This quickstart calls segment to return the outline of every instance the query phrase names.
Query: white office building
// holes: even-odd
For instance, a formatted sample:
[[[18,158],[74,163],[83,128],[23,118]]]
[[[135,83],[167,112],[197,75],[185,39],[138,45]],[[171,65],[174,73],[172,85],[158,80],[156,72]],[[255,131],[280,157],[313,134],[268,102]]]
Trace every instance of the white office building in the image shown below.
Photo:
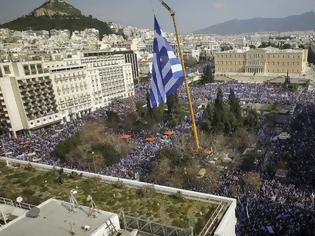
[[[126,62],[125,54],[112,52],[100,51],[93,51],[74,54],[51,56],[50,61],[37,61],[0,63],[0,135],[8,133],[15,135],[17,131],[35,129],[62,121],[68,121],[80,117],[85,114],[109,105],[114,100],[127,98],[134,95],[134,83],[133,79],[134,71],[131,63]]]

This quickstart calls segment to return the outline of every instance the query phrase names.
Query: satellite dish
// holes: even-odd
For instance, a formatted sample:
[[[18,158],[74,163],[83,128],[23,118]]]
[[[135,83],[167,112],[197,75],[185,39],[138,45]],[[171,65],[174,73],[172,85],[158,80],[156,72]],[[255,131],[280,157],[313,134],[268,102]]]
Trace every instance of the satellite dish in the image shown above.
[[[88,195],[86,200],[88,201],[86,202],[89,202],[93,200],[92,196],[90,195]]]
[[[21,203],[23,201],[23,197],[20,196],[16,198],[16,202],[19,203]]]
[[[27,216],[31,218],[37,218],[39,216],[40,210],[38,207],[34,207],[32,208],[28,211]]]

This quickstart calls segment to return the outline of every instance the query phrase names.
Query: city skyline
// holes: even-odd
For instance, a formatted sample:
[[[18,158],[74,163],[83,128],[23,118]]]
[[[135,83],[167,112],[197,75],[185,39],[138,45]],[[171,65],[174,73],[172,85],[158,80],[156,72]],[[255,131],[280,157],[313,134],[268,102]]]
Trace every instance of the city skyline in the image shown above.
[[[246,19],[258,17],[271,18],[279,18],[294,15],[301,14],[308,11],[313,11],[315,8],[315,2],[310,0],[303,0],[299,1],[291,0],[278,0],[274,1],[270,4],[257,0],[252,1],[248,0],[241,0],[237,1],[227,0],[217,0],[213,1],[205,0],[199,0],[196,2],[190,2],[187,0],[183,0],[181,5],[178,5],[175,0],[169,0],[168,3],[176,10],[178,18],[179,25],[182,32],[186,33],[201,29],[215,24],[224,22],[233,19]],[[170,19],[166,11],[160,5],[158,1],[148,0],[136,0],[130,3],[123,0],[102,2],[98,0],[92,0],[88,2],[81,0],[67,0],[68,3],[72,4],[86,15],[90,14],[101,20],[107,21],[144,28],[152,28],[153,24],[153,14],[156,14],[163,28],[168,31],[172,31],[172,27]],[[1,0],[0,23],[4,23],[29,13],[34,9],[46,1],[40,0],[30,0],[26,2]],[[184,15],[188,13],[192,14],[194,21]],[[143,9],[141,17],[137,13],[138,9]],[[121,6],[125,6],[122,10]]]

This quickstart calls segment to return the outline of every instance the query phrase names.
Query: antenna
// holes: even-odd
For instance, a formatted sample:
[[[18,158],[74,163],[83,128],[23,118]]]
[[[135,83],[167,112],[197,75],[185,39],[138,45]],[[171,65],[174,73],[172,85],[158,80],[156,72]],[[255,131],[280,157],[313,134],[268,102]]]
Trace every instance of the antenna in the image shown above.
[[[90,206],[89,212],[88,215],[89,217],[92,216],[95,218],[96,218],[96,211],[97,213],[96,209],[96,205],[94,201],[92,196],[90,195],[88,195],[86,201],[89,202]]]
[[[69,198],[71,206],[71,210],[74,211],[75,208],[78,207],[79,204],[78,203],[75,196],[78,192],[77,190],[73,189],[69,191],[71,192],[70,193]]]

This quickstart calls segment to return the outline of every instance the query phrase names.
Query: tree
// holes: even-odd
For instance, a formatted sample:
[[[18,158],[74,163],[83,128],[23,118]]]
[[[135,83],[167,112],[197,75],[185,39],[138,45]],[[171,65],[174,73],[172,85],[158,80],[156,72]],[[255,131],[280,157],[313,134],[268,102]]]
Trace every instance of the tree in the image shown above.
[[[260,46],[257,48],[265,48],[271,46],[271,43],[269,42],[262,42]]]
[[[100,155],[104,158],[104,161],[108,167],[119,162],[122,156],[122,154],[117,151],[112,144],[106,143],[101,143],[91,146],[91,150],[96,153]]]
[[[248,113],[246,118],[245,119],[245,124],[249,129],[256,130],[258,126],[259,120],[259,115],[255,109],[250,109]]]
[[[146,120],[150,123],[158,123],[162,121],[164,117],[164,106],[162,105],[156,108],[151,108],[150,103],[150,95],[148,91],[146,95],[147,107]]]
[[[203,70],[203,74],[201,78],[202,78],[202,83],[204,84],[208,83],[212,83],[214,82],[214,78],[212,69],[210,65],[207,65]]]
[[[206,131],[209,132],[213,129],[214,110],[214,108],[213,103],[211,103],[209,102],[204,112],[204,117],[203,121],[201,125],[201,128]]]
[[[308,62],[312,64],[315,64],[315,54],[312,47],[310,46],[308,49]]]
[[[110,110],[111,111],[106,111],[107,119],[108,122],[113,123],[118,123],[120,120],[118,113],[114,111]]]
[[[150,101],[150,94],[148,91],[146,95],[147,108],[147,112],[150,118],[153,119],[153,109],[151,108]]]
[[[242,119],[241,112],[241,108],[239,99],[237,98],[236,97],[233,89],[230,89],[230,95],[229,93],[228,104],[229,102],[231,112],[234,114],[236,119],[240,120]]]
[[[224,113],[224,107],[223,92],[221,88],[219,88],[217,94],[217,96],[215,100],[214,108],[213,125],[215,131],[223,131],[224,129],[225,114]]]
[[[56,146],[55,151],[57,158],[61,160],[63,162],[67,160],[68,154],[75,150],[81,143],[81,139],[79,134],[76,134],[70,138],[66,140],[62,141]]]
[[[249,48],[252,49],[256,49],[256,46],[254,45],[249,45]]]
[[[286,43],[282,45],[281,45],[280,49],[290,49],[291,47],[291,45]]]
[[[167,105],[168,109],[167,116],[166,118],[169,123],[170,126],[174,126],[183,120],[184,116],[184,114],[182,110],[182,106],[180,102],[179,101],[177,93],[174,93],[174,94],[168,97],[167,100]]]

